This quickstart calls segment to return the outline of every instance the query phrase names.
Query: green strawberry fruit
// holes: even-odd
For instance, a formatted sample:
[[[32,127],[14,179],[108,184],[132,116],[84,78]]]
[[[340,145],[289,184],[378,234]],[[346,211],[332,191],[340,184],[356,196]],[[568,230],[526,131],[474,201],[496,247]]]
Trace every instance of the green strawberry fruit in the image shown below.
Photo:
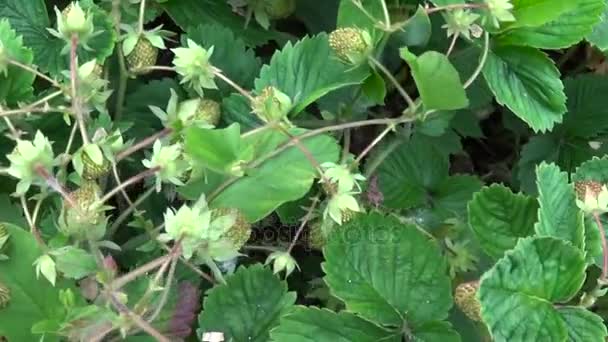
[[[100,198],[101,190],[98,184],[93,181],[86,181],[82,183],[80,188],[70,193],[71,198],[76,207],[72,206],[69,202],[64,200],[63,206],[60,214],[58,227],[61,232],[66,235],[81,240],[91,239],[96,240],[102,238],[105,233],[106,220],[102,210],[93,206]]]
[[[267,14],[270,19],[275,20],[286,18],[290,16],[295,11],[296,5],[295,0],[264,0],[264,8]]]
[[[111,168],[111,164],[109,160],[104,157],[103,163],[100,165],[95,163],[86,153],[82,153],[82,157],[83,169],[82,178],[90,181],[95,180],[105,175],[109,172]]]
[[[155,65],[158,57],[158,48],[152,45],[148,39],[141,37],[137,42],[133,50],[126,58],[129,69],[136,72],[140,74],[145,74],[150,72],[150,70],[141,70]]]
[[[454,299],[456,304],[463,313],[470,319],[474,321],[479,322],[482,320],[481,315],[481,306],[479,301],[476,295],[479,288],[479,281],[473,281],[471,282],[463,283],[457,286],[455,290]]]
[[[338,28],[329,35],[329,42],[330,46],[338,58],[345,63],[354,64],[360,64],[365,60],[371,51],[372,46],[370,35],[365,31],[360,29],[349,27],[344,28]]]
[[[219,217],[234,214],[236,218],[234,225],[225,233],[224,237],[230,240],[237,249],[240,249],[249,239],[251,235],[251,225],[245,218],[241,211],[237,209],[222,208],[212,209],[212,220]]]
[[[216,126],[219,124],[221,117],[221,108],[219,103],[213,100],[206,99],[201,100],[195,115],[195,120],[204,122],[211,125]]]

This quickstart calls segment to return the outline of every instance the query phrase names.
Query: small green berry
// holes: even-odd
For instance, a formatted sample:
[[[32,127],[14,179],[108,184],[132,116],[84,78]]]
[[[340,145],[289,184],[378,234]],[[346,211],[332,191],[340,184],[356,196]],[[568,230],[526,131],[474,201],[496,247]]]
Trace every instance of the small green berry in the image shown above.
[[[340,60],[349,64],[359,64],[365,61],[369,55],[372,47],[371,38],[367,31],[351,27],[347,27],[343,28],[338,28],[329,35],[329,42],[330,46]]]
[[[129,69],[138,73],[139,74],[145,74],[150,72],[150,70],[144,70],[148,67],[154,66],[157,60],[159,51],[147,38],[140,37],[136,44],[134,48],[126,57],[126,59]]]
[[[202,99],[199,104],[194,119],[197,121],[201,121],[208,124],[215,126],[219,124],[221,117],[221,107],[219,103],[213,100],[207,99]]]

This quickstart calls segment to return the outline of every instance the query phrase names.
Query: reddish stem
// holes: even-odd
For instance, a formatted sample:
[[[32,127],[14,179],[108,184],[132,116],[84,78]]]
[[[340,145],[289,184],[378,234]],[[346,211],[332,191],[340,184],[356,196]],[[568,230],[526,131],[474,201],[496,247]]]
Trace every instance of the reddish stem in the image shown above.
[[[606,280],[606,279],[608,275],[608,244],[606,240],[605,232],[599,216],[599,214],[595,213],[593,215],[599,230],[601,238],[603,257],[603,263],[601,280]]]
[[[148,137],[134,145],[118,153],[116,157],[116,161],[117,163],[132,154],[154,143],[158,139],[160,139],[168,135],[172,132],[172,128],[164,128],[164,129]]]

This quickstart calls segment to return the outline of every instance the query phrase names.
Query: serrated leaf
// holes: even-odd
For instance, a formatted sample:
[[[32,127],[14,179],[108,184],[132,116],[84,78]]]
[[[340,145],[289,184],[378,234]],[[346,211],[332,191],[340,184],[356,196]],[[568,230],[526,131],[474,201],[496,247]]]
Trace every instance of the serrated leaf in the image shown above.
[[[538,236],[550,236],[563,239],[570,242],[575,246],[581,249],[584,249],[584,230],[582,213],[576,205],[576,194],[572,185],[568,183],[568,177],[567,173],[563,172],[554,164],[541,163],[537,168],[537,183],[539,196],[538,199],[539,203],[538,220],[535,226],[535,231]]]
[[[415,56],[405,47],[400,50],[400,55],[409,65],[421,98],[426,110],[454,110],[467,107],[469,103],[458,72],[451,63],[446,55],[433,51],[428,51],[419,56]],[[441,92],[437,91],[439,89],[443,90]]]
[[[604,0],[583,0],[577,2],[577,6],[574,9],[564,12],[556,19],[537,27],[522,27],[510,30],[498,37],[497,41],[506,45],[521,45],[544,49],[553,49],[566,48],[579,42],[592,32],[593,28],[600,20],[600,16],[606,6]]]
[[[298,306],[293,311],[282,318],[279,326],[271,331],[272,341],[280,342],[284,341],[295,342],[350,342],[354,341],[361,342],[375,342],[380,341],[397,342],[402,339],[396,334],[383,329],[378,326],[351,313],[345,312],[335,313],[326,309],[321,309],[314,307],[304,307]]]
[[[608,7],[607,5],[600,17],[600,22],[594,26],[592,33],[587,36],[587,40],[593,45],[599,49],[599,50],[604,51],[608,49]]]
[[[58,271],[62,272],[65,277],[72,278],[77,280],[89,275],[94,274],[97,270],[97,264],[94,256],[82,249],[71,246],[68,246],[52,252],[55,257],[56,267]]]
[[[0,102],[4,102],[10,106],[15,106],[20,102],[29,100],[33,95],[33,84],[35,76],[31,73],[13,65],[9,65],[6,70],[6,74],[0,70]],[[22,38],[16,35],[16,32],[12,29],[8,20],[2,19],[0,22],[0,43],[6,55],[11,59],[20,63],[27,65],[31,64],[33,60],[33,56],[31,50],[23,46]]]
[[[255,80],[255,89],[259,92],[268,86],[274,86],[289,96],[294,104],[292,115],[297,114],[312,103],[332,91],[350,85],[361,84],[369,75],[369,69],[366,64],[354,69],[350,66],[343,63],[335,56],[329,45],[327,34],[322,33],[311,38],[306,37],[293,44],[289,42],[279,51],[274,54],[269,64],[262,67],[259,78]]]
[[[572,306],[559,308],[558,310],[567,328],[568,334],[568,341],[575,342],[579,342],[596,341],[600,342],[604,341],[608,333],[601,317],[581,307],[573,307]]]
[[[535,49],[527,47],[499,46],[490,51],[483,72],[484,76],[498,103],[506,106],[535,130],[543,132],[549,130],[557,123],[562,122],[562,117],[566,110],[566,98],[563,91],[563,87],[558,70],[550,59],[543,53]]]
[[[7,307],[0,310],[0,336],[4,336],[11,341],[37,341],[41,336],[32,335],[31,330],[32,326],[43,320],[60,318],[62,314],[62,306],[59,300],[59,290],[66,285],[60,281],[55,288],[43,277],[37,278],[34,269],[33,263],[42,254],[37,243],[31,234],[25,230],[13,225],[5,224],[11,237],[9,243],[3,248],[3,253],[9,256],[9,260],[0,262],[0,282],[9,289],[11,297]]]
[[[66,42],[51,35],[46,29],[53,26],[47,12],[47,8],[43,0],[22,1],[18,0],[0,0],[0,17],[6,17],[18,33],[23,36],[24,43],[34,51],[34,62],[44,71],[48,72],[52,75],[58,75],[64,70],[69,70],[69,55],[60,53]],[[87,43],[93,51],[87,51],[80,45],[78,51],[79,61],[83,63],[95,59],[101,62],[112,54],[116,38],[114,27],[111,18],[89,0],[79,2],[85,10],[90,9],[93,16],[93,23],[96,30],[101,32]]]
[[[582,285],[585,278],[585,264],[583,254],[568,242],[550,237],[539,237],[520,240],[514,249],[509,252],[483,275],[478,294],[482,307],[481,314],[495,341],[524,342],[532,340],[539,341],[566,341],[568,334],[567,327],[560,313],[554,306],[555,302],[566,302],[574,296]]]
[[[223,26],[229,29],[237,36],[241,38],[250,46],[255,46],[262,45],[271,40],[276,40],[283,42],[288,39],[288,35],[272,30],[264,30],[253,21],[245,28],[245,18],[241,16],[236,15],[232,11],[229,4],[223,1],[207,0],[171,0],[161,3],[164,9],[175,23],[185,31],[201,23],[211,23]]]
[[[577,5],[577,3],[569,0],[512,0],[513,8],[512,12],[516,19],[516,21],[509,27],[530,27],[539,26],[559,18],[562,14],[574,9]]]
[[[475,192],[479,191],[482,186],[482,182],[475,176],[469,175],[453,175],[444,180],[444,182],[433,192],[433,209],[444,217],[466,217],[466,205],[473,196]]]
[[[575,173],[572,177],[573,182],[588,180],[593,180],[602,183],[608,183],[608,156],[600,158],[596,157],[583,163],[577,168]]]
[[[337,20],[337,27],[355,27],[366,30],[371,35],[373,40],[376,41],[380,39],[383,33],[383,31],[376,25],[384,21],[382,5],[379,1],[371,0],[360,0],[362,10],[351,0],[339,0],[340,4],[339,4]],[[367,14],[371,15],[376,20],[372,20]]]
[[[423,143],[418,140],[414,140],[400,146],[386,158],[377,171],[379,189],[384,194],[384,204],[390,208],[401,209],[407,209],[424,203],[427,190],[435,189],[447,178],[449,165],[447,157],[430,144]]]
[[[416,341],[426,341],[430,342],[434,341],[451,342],[460,342],[461,340],[460,335],[455,331],[450,323],[442,321],[436,321],[432,322],[426,323],[417,329],[414,337]]]
[[[261,62],[255,55],[254,51],[246,47],[245,43],[230,30],[223,26],[213,23],[214,24],[199,25],[193,28],[188,29],[187,33],[187,37],[204,47],[208,49],[214,47],[210,61],[214,66],[222,70],[222,73],[227,76],[237,84],[246,89],[253,88],[253,82],[261,67]],[[225,96],[236,91],[224,82],[217,82],[218,86]]]
[[[468,205],[468,219],[469,225],[484,252],[495,258],[500,258],[507,251],[513,248],[521,238],[534,234],[534,225],[537,219],[537,213],[538,205],[535,199],[521,194],[513,194],[510,189],[501,185],[495,184],[484,188],[474,196]]]
[[[248,169],[246,175],[240,178],[227,187],[215,198],[210,201],[210,207],[232,207],[241,209],[250,222],[255,222],[266,216],[282,204],[299,199],[307,193],[317,175],[316,171],[307,158],[298,147],[292,146],[275,156],[266,160],[254,169]],[[308,149],[319,163],[328,162],[337,162],[340,150],[335,140],[328,136],[320,135],[301,140],[302,144]],[[286,142],[288,138],[280,132],[268,130],[246,137],[243,141],[244,146],[255,146],[255,158],[264,157]],[[179,189],[180,193],[190,199],[197,199],[203,192],[208,195],[216,190],[227,178],[209,174],[206,179],[197,180]],[[289,131],[293,135],[298,135],[306,132],[300,128]]]
[[[238,124],[234,124],[224,129],[207,129],[195,127],[190,127],[186,129],[184,142],[186,153],[194,159],[197,163],[214,171],[220,173],[230,173],[230,169],[239,159],[246,147],[242,145],[240,128]]]
[[[348,310],[356,313],[376,323],[400,327],[406,322],[415,335],[417,327],[427,322],[445,319],[452,304],[450,279],[447,275],[447,263],[435,243],[431,241],[414,226],[401,224],[397,219],[379,214],[367,214],[358,216],[333,233],[324,249],[325,262],[322,267],[326,274],[324,279],[333,294],[344,302]]]
[[[234,274],[226,279],[226,284],[217,286],[207,292],[203,305],[203,310],[199,317],[199,324],[198,335],[201,336],[205,332],[223,332],[225,340],[242,341],[268,341],[270,330],[278,325],[280,318],[290,310],[296,299],[296,293],[288,292],[286,283],[278,279],[269,269],[258,264],[252,266],[239,268]]]
[[[608,79],[604,76],[592,74],[582,74],[572,78],[567,78],[564,82],[568,111],[564,117],[563,123],[555,127],[555,133],[563,135],[570,139],[577,137],[584,138],[591,138],[608,131],[608,111],[602,98],[608,91]]]

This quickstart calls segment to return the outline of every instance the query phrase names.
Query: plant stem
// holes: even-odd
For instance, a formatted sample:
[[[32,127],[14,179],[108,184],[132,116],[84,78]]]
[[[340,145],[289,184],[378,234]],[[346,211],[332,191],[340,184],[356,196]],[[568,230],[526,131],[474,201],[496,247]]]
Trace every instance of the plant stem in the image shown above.
[[[24,64],[18,61],[9,58],[7,62],[10,64],[20,68],[33,74],[38,77],[42,78],[50,83],[55,87],[60,89],[63,87],[57,81],[49,77],[43,73],[30,66]]]
[[[172,132],[172,128],[165,128],[158,132],[153,135],[148,137],[134,145],[118,153],[116,157],[116,163],[122,160],[141,149],[146,147],[154,143],[158,139],[160,139],[168,135]]]
[[[144,21],[146,4],[146,0],[141,0],[140,4],[139,13],[138,30],[138,34],[143,34],[144,30]]]
[[[388,69],[383,65],[375,58],[370,56],[369,59],[371,63],[384,73],[387,78],[391,81],[397,90],[407,103],[409,108],[412,110],[417,107],[413,100],[405,90],[399,83]]]
[[[593,216],[598,227],[600,234],[602,247],[603,257],[603,264],[602,271],[601,280],[604,281],[607,279],[608,275],[608,244],[606,238],[604,229],[600,219],[599,214],[593,212]]]
[[[384,17],[385,21],[385,30],[387,30],[387,31],[391,29],[391,24],[390,15],[385,0],[380,0],[383,10]]]
[[[463,4],[453,4],[442,6],[435,7],[426,9],[426,15],[431,14],[437,12],[446,10],[465,9],[470,8],[468,9],[481,8],[486,8],[487,6],[486,4],[482,3],[476,4],[472,3],[470,4],[467,3]]]
[[[446,53],[446,56],[449,57],[453,50],[455,46],[457,40],[459,36],[459,33],[455,33],[457,34],[454,34],[451,41],[448,49]]]
[[[100,205],[106,202],[110,199],[117,193],[129,186],[142,180],[145,178],[154,174],[161,169],[159,166],[153,168],[145,170],[134,176],[128,179],[124,182],[118,185],[113,189],[106,194],[105,194],[103,198],[98,201]]]
[[[167,302],[168,297],[173,281],[176,269],[178,259],[173,259],[171,264],[170,269],[165,282],[163,292],[160,301],[152,315],[146,320],[149,322],[153,322],[158,316],[161,312]]]
[[[352,165],[352,167],[357,167],[355,166],[359,165],[362,160],[376,145],[382,141],[387,134],[395,128],[395,125],[391,124],[389,124],[359,155],[355,160]]]
[[[160,342],[171,342],[171,340],[164,336],[153,327],[149,323],[144,320],[138,315],[131,311],[127,306],[123,304],[116,298],[114,294],[110,294],[109,299],[110,303],[121,313],[127,316],[142,330]]]
[[[229,78],[223,74],[221,70],[217,68],[213,67],[213,72],[215,76],[219,78],[239,92],[242,95],[247,98],[250,102],[254,102],[254,99],[250,93],[238,85]]]
[[[471,76],[467,80],[462,86],[466,89],[472,85],[473,83],[481,73],[482,72],[486,62],[489,51],[490,40],[489,39],[489,33],[486,31],[484,34],[484,45],[482,55],[480,58],[480,60],[479,64]]]
[[[121,119],[124,106],[124,102],[126,94],[128,79],[128,71],[125,64],[125,59],[122,50],[122,43],[117,48],[117,53],[119,64],[119,83],[116,96],[116,103],[115,107],[114,120],[118,121]]]
[[[81,100],[79,96],[77,91],[78,85],[78,58],[77,54],[78,40],[78,34],[73,34],[71,39],[70,60],[71,93],[72,101],[72,109],[73,113],[76,117],[81,134],[84,146],[90,143],[82,111],[82,107]]]
[[[287,250],[287,253],[291,253],[292,250],[295,246],[304,228],[308,222],[312,217],[314,211],[319,202],[319,198],[320,197],[316,196],[312,199],[312,203],[308,210],[306,214],[303,218],[301,223],[293,238],[291,243]]]
[[[116,291],[120,289],[125,285],[136,279],[141,276],[159,267],[169,260],[173,258],[173,254],[167,254],[151,261],[116,279],[108,286],[108,289],[112,291]]]
[[[123,222],[127,219],[132,212],[136,210],[138,206],[146,200],[149,196],[155,192],[155,188],[153,186],[144,193],[124,211],[122,212],[109,229],[107,235],[111,237],[118,229]]]
[[[18,109],[9,110],[0,112],[0,116],[7,116],[19,114],[24,114],[30,112],[49,112],[54,110],[48,106],[48,101],[49,101],[63,94],[63,91],[57,91],[48,95],[43,98],[32,103],[22,107]],[[40,105],[44,106],[40,108],[36,107]]]
[[[131,73],[140,73],[150,71],[164,71],[175,72],[175,68],[168,66],[146,66],[148,67],[143,67],[130,70],[133,72]]]
[[[30,214],[25,195],[21,195],[20,198],[22,209],[27,222],[30,228],[30,232],[38,243],[42,250],[46,250],[46,244],[42,238],[39,230],[38,230],[32,217]]]
[[[116,184],[121,184],[122,182],[119,175],[116,163],[114,162],[111,163],[112,167],[112,173],[115,180]],[[124,189],[123,189],[120,191],[123,197],[129,205],[132,205],[133,203],[128,195]]]

